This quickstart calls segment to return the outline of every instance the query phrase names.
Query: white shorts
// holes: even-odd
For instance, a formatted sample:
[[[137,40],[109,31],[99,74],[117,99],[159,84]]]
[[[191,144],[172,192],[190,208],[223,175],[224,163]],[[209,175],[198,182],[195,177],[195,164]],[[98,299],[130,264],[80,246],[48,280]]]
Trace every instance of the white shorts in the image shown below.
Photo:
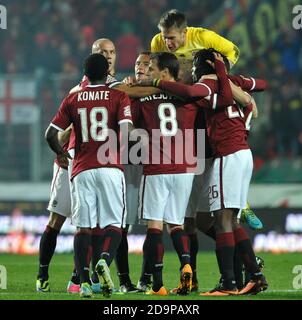
[[[115,168],[98,168],[84,171],[75,176],[71,183],[72,211],[72,224],[78,227],[87,228],[95,228],[99,224],[100,228],[104,228],[107,226],[112,225],[118,227],[124,227],[127,211],[125,197],[125,181],[123,172],[119,169]]]
[[[185,213],[191,192],[194,174],[182,173],[184,174],[175,174],[143,175],[140,188],[139,199],[139,214],[141,219],[148,220],[162,221],[169,224],[182,225],[184,222]]]
[[[53,177],[52,181],[51,186],[50,200],[47,209],[48,211],[53,212],[68,218],[71,216],[71,205],[70,188],[68,170],[62,168],[56,163],[54,163],[53,168]]]
[[[232,154],[219,158],[214,159],[210,180],[210,211],[215,211],[224,208],[233,208],[242,209],[246,207],[248,195],[248,191],[253,169],[253,160],[250,148],[245,150],[241,150]]]
[[[139,195],[139,191],[141,179],[143,171],[143,165],[125,165],[124,170],[126,185],[126,194],[127,212],[126,225],[134,225],[138,223],[138,213]]]
[[[186,211],[186,218],[196,218],[196,212],[203,212],[207,213],[210,212],[209,199],[209,187],[211,171],[212,169],[213,160],[214,159],[210,158],[205,160],[205,165],[204,172],[200,175],[195,175],[194,178],[192,189],[188,205]]]

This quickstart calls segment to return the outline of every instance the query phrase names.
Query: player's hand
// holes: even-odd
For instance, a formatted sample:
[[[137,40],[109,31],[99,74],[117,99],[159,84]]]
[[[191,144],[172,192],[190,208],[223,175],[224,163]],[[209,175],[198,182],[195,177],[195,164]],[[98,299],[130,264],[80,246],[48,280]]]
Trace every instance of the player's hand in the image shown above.
[[[131,86],[138,86],[149,87],[153,86],[152,84],[152,80],[148,79],[143,79],[145,80],[141,80]]]
[[[213,52],[213,53],[215,60],[221,61],[224,65],[224,61],[222,55],[219,53]],[[207,60],[205,61],[212,66],[212,68],[216,69],[215,68],[215,63],[209,60]]]
[[[199,80],[199,82],[203,82],[202,81],[207,79],[216,80],[218,79],[217,75],[213,74],[211,75],[203,75]]]
[[[224,63],[224,61],[222,55],[219,53],[213,52],[215,59],[220,61]]]
[[[129,76],[125,78],[124,78],[122,82],[130,86],[131,86],[137,82],[135,78],[130,76]]]
[[[72,158],[68,152],[63,152],[65,153],[59,154],[57,155],[57,159],[60,167],[63,167],[61,168],[67,169],[69,164],[69,159],[71,160]]]

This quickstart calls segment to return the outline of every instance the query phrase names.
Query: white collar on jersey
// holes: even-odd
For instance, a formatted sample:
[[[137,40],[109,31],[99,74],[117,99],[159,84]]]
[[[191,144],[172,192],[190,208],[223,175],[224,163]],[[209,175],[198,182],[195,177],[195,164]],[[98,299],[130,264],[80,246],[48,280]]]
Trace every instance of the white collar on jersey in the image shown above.
[[[92,87],[93,88],[94,87],[105,86],[105,84],[98,84],[94,85],[90,84],[86,86],[88,87]]]

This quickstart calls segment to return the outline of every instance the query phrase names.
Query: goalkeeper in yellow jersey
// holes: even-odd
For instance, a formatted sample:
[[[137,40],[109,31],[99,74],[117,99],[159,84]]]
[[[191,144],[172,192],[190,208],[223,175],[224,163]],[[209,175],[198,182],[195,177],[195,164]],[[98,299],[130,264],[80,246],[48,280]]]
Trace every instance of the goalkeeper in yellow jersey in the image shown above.
[[[154,36],[151,42],[151,52],[172,52],[179,58],[184,58],[188,60],[193,60],[193,57],[196,51],[203,49],[213,48],[228,58],[231,65],[235,64],[239,57],[239,49],[235,44],[212,31],[201,27],[188,27],[185,15],[177,10],[173,9],[163,14],[160,19],[158,26],[161,32]]]

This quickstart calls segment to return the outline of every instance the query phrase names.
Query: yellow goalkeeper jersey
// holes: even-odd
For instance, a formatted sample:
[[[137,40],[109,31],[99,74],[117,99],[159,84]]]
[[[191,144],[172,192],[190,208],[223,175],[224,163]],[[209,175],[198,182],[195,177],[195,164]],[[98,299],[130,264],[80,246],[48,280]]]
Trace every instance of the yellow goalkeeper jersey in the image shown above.
[[[187,27],[186,40],[185,45],[179,48],[173,53],[179,58],[184,58],[190,60],[192,60],[195,52],[199,50],[204,49],[213,48],[218,51],[225,56],[234,64],[236,63],[239,57],[239,49],[235,44],[212,31],[204,28]],[[153,38],[151,42],[151,52],[170,52],[166,46],[161,33],[157,33]]]

